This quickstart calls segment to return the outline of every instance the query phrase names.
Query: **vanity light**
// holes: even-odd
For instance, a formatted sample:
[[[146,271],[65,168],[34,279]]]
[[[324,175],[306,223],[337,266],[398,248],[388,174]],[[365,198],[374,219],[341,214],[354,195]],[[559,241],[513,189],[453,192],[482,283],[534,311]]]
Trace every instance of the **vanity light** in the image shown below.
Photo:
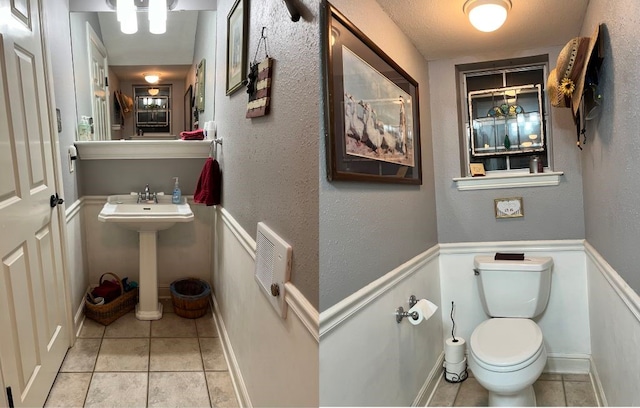
[[[166,31],[167,9],[167,0],[149,0],[149,9],[148,13],[149,25],[149,31],[153,34],[164,34]]]
[[[134,0],[117,0],[116,11],[117,15],[117,19],[120,23],[121,31],[125,34],[132,34],[136,33],[138,29],[137,24],[137,10],[134,3]]]
[[[491,32],[496,30],[502,26],[506,20],[508,12],[511,8],[511,0],[467,0],[463,6],[464,13],[467,14],[470,21],[473,26],[480,31],[487,32]]]

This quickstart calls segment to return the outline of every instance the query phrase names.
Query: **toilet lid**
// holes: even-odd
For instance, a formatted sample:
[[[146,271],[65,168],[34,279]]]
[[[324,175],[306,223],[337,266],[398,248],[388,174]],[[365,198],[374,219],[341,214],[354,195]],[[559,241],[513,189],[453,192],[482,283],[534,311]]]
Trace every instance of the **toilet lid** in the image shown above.
[[[474,331],[471,336],[470,345],[475,357],[487,364],[501,367],[517,365],[533,357],[539,351],[542,346],[543,337],[540,329],[534,321],[528,319],[514,318],[494,318],[482,322]]]

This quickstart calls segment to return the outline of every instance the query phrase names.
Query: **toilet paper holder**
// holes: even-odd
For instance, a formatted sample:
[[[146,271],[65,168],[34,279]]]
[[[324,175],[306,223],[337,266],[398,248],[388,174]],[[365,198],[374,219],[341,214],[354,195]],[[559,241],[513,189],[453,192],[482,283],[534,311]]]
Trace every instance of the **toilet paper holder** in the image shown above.
[[[410,317],[415,320],[419,319],[418,318],[418,314],[417,312],[409,313],[408,311],[404,311],[404,308],[401,306],[396,309],[396,322],[399,323],[403,320],[404,317]],[[418,301],[418,300],[415,295],[411,295],[409,298],[409,308],[412,308]]]

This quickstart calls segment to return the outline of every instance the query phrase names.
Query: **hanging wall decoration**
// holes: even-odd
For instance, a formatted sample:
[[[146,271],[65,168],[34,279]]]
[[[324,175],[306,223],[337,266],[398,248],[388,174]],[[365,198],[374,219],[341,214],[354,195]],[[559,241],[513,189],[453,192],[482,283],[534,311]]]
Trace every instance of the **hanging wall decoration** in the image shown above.
[[[250,71],[248,77],[247,92],[249,96],[248,100],[246,118],[253,118],[268,115],[270,110],[270,94],[272,82],[272,75],[274,60],[268,56],[267,39],[265,33],[266,27],[263,27],[261,37],[259,41],[253,61],[250,65]],[[257,61],[257,57],[261,44],[264,44],[265,58],[260,62]]]

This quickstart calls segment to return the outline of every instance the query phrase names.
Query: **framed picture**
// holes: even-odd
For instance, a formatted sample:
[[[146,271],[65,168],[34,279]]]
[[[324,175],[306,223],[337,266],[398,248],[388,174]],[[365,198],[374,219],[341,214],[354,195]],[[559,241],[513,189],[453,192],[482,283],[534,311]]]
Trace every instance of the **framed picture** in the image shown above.
[[[333,6],[327,2],[323,2],[322,41],[324,85],[325,126],[326,130],[327,176],[329,180],[346,180],[412,184],[422,184],[418,91],[418,83]]]
[[[204,111],[205,107],[205,85],[206,77],[205,73],[206,63],[205,59],[202,59],[197,67],[196,76],[196,82],[195,86],[196,90],[196,105],[198,112]]]
[[[193,93],[193,87],[190,85],[185,93],[183,102],[184,106],[184,130],[188,131],[192,131],[193,121],[193,107],[192,103]]]
[[[230,95],[240,89],[245,84],[247,60],[248,15],[248,0],[236,0],[227,17],[227,62],[226,95]]]
[[[485,169],[483,163],[470,163],[470,172],[472,177],[483,176],[487,175],[486,174]]]
[[[515,218],[524,217],[523,201],[522,197],[512,197],[510,198],[499,198],[494,200],[494,204],[495,216],[496,219],[507,218]]]

